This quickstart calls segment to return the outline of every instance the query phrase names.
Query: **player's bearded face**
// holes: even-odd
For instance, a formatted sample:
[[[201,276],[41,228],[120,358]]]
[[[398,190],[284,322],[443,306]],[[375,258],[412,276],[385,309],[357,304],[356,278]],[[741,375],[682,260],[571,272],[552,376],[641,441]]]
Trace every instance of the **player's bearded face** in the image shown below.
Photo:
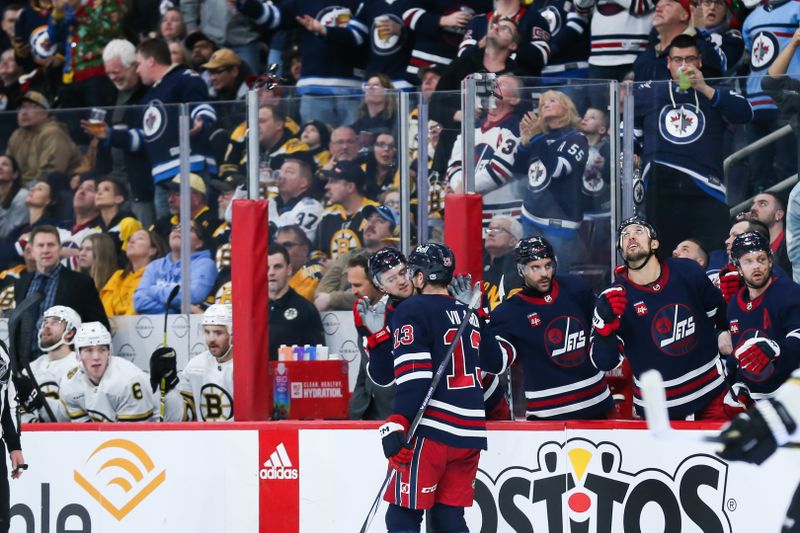
[[[53,317],[49,317],[44,320],[41,326],[39,334],[41,341],[41,345],[45,348],[52,346],[60,340],[66,326],[62,320]]]
[[[531,261],[526,264],[523,269],[523,275],[526,286],[541,292],[548,292],[552,286],[552,282],[555,271],[555,264],[553,260],[549,258]]]
[[[89,346],[80,349],[80,358],[86,373],[90,380],[95,384],[99,384],[107,368],[110,355],[109,346]]]
[[[742,276],[747,286],[751,288],[758,289],[762,288],[769,282],[772,265],[772,261],[766,252],[759,251],[749,253],[742,256],[739,260],[739,268]]]
[[[650,237],[649,232],[645,227],[634,224],[625,229],[621,236],[621,241],[622,255],[627,262],[636,262],[647,258],[654,250],[653,241]]]
[[[228,353],[230,346],[230,336],[225,326],[203,326],[205,340],[209,352],[216,358],[220,358]]]

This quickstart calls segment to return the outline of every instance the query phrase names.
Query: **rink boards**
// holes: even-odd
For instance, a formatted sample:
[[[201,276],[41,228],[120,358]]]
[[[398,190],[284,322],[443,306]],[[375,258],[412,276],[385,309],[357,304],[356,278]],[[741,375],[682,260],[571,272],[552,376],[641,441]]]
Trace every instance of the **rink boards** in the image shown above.
[[[12,532],[52,533],[68,531],[117,532],[216,532],[357,532],[383,479],[385,464],[373,422],[274,422],[219,425],[179,424],[25,426],[23,437],[24,456],[30,467],[21,480],[11,481]],[[713,456],[713,445],[651,439],[640,423],[492,423],[488,451],[482,452],[474,506],[466,511],[470,531],[603,533],[608,532],[778,532],[786,506],[800,478],[799,451],[781,450],[761,467],[726,463]],[[384,504],[370,531],[382,531]],[[712,432],[716,426],[698,426]]]

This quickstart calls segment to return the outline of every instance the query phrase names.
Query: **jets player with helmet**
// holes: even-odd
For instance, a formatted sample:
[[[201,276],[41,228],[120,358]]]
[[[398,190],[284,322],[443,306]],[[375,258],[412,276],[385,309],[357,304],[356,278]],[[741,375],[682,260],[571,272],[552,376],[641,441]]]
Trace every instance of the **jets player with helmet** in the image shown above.
[[[455,269],[455,257],[447,246],[436,242],[418,246],[410,255],[407,266],[411,281],[418,294],[403,301],[397,308],[391,318],[395,381],[397,385],[393,413],[379,429],[384,453],[395,472],[384,497],[390,504],[386,514],[386,525],[389,532],[419,531],[424,510],[429,510],[434,531],[467,531],[463,508],[472,505],[480,450],[486,448],[486,438],[483,395],[478,374],[478,351],[481,333],[474,315],[459,338],[454,338],[467,313],[467,307],[450,296],[447,290]],[[433,376],[453,342],[457,343],[448,369],[432,394],[432,398],[421,419],[410,448],[404,446],[409,427],[430,388]]]
[[[163,382],[167,388],[164,417],[165,421],[186,421],[195,420],[213,422],[232,421],[234,417],[233,404],[233,352],[232,307],[228,304],[213,304],[206,309],[201,322],[207,347],[206,351],[192,358],[182,372],[178,375],[175,356],[157,357],[158,353],[154,353],[151,359],[151,382],[154,393]]]
[[[502,373],[519,357],[524,373],[525,396],[527,401],[526,413],[527,419],[589,419],[604,418],[613,406],[613,401],[603,373],[593,366],[589,360],[589,338],[594,300],[594,295],[590,287],[580,277],[569,275],[556,275],[557,260],[555,251],[549,242],[541,237],[530,237],[520,241],[514,249],[514,258],[524,285],[523,290],[510,297],[493,310],[488,327],[483,332],[481,346],[481,369],[494,373]]]
[[[24,409],[21,418],[23,422],[68,422],[70,419],[64,408],[59,391],[60,382],[67,374],[78,366],[78,357],[73,350],[72,346],[76,333],[82,322],[77,312],[70,307],[57,305],[49,308],[43,314],[38,336],[38,347],[44,353],[30,364],[35,382],[39,387],[40,395],[34,391],[34,382],[24,374],[15,379],[18,398]],[[50,411],[57,418],[52,421],[43,405],[44,400],[49,404]]]
[[[634,376],[634,404],[638,414],[642,415],[643,405],[639,388],[639,376],[648,369],[657,369],[664,377],[670,418],[703,420],[728,419],[722,402],[727,392],[718,352],[718,333],[727,330],[724,301],[699,264],[689,259],[675,258],[659,259],[656,254],[660,246],[655,227],[642,217],[636,216],[622,221],[617,231],[618,245],[626,266],[617,267],[615,282],[597,297],[593,317],[593,331],[590,358],[600,370],[610,370],[622,362],[623,357],[628,357]]]
[[[736,371],[734,389],[738,395],[743,393],[753,399],[769,398],[798,366],[800,354],[800,287],[786,276],[772,274],[773,257],[768,238],[757,232],[745,232],[735,238],[731,247],[731,256],[744,284],[728,304],[728,317]]]
[[[134,364],[122,358],[111,355],[112,342],[111,335],[104,325],[98,322],[87,322],[79,327],[73,341],[81,364],[67,373],[60,382],[60,394],[70,420],[74,422],[129,422],[152,421],[156,404],[149,388],[147,375]]]

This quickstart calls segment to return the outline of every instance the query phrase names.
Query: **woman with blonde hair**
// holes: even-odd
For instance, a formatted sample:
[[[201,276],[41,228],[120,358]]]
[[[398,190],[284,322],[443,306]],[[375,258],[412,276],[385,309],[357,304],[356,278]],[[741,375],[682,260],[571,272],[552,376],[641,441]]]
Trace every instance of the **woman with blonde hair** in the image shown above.
[[[137,315],[133,303],[133,295],[139,284],[146,267],[152,260],[163,257],[167,252],[167,247],[163,240],[154,232],[142,229],[133,233],[129,239],[126,249],[128,261],[124,269],[116,270],[100,292],[100,298],[108,316]]]
[[[117,268],[117,248],[113,239],[110,235],[103,233],[96,233],[88,236],[82,241],[77,259],[79,270],[89,275],[93,280],[98,291],[100,291],[111,277]]]
[[[521,221],[525,238],[536,234],[545,237],[554,247],[558,255],[559,267],[568,270],[582,256],[582,246],[577,232],[583,218],[583,202],[581,196],[582,180],[588,154],[588,142],[584,135],[577,130],[580,120],[575,104],[565,93],[551,90],[542,94],[539,100],[538,113],[533,111],[527,113],[520,122],[520,147],[516,157],[517,163],[527,175],[527,187],[523,203]]]

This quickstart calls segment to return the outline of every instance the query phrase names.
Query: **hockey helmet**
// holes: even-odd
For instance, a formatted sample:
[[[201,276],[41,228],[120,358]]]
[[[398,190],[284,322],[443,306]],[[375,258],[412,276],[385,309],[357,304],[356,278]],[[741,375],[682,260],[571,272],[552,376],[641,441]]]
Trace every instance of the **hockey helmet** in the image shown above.
[[[408,257],[408,267],[409,273],[413,278],[418,272],[422,272],[426,281],[430,281],[438,283],[447,284],[452,280],[455,268],[455,258],[453,253],[449,247],[442,243],[431,242],[417,246]]]
[[[100,322],[88,322],[81,325],[78,330],[73,341],[74,346],[76,351],[80,352],[81,349],[85,347],[107,345],[110,350],[112,343],[112,338],[110,333],[106,327]]]
[[[401,264],[407,264],[408,262],[404,254],[396,249],[389,247],[385,247],[370,255],[368,262],[369,273],[374,285],[380,288],[381,284],[378,278],[380,274]]]
[[[206,326],[222,326],[227,328],[228,333],[232,335],[233,326],[232,317],[232,306],[229,304],[213,304],[207,308],[203,315],[201,322],[201,325]]]
[[[644,227],[648,230],[649,235],[652,240],[657,240],[658,236],[655,227],[643,217],[640,215],[635,215],[622,221],[617,228],[617,248],[620,249],[622,242],[622,234],[627,227],[633,225],[640,225]]]
[[[553,247],[545,238],[538,236],[532,236],[518,241],[513,252],[515,262],[519,265],[525,265],[530,261],[550,258],[556,261],[556,255]]]
[[[42,319],[53,318],[59,319],[65,322],[65,328],[59,341],[51,346],[47,347],[42,347],[41,327],[37,337],[39,349],[46,353],[54,350],[66,343],[65,337],[72,329],[76,330],[81,326],[82,322],[81,318],[75,310],[69,307],[60,305],[49,307],[43,314]]]
[[[756,231],[748,231],[736,236],[731,246],[731,257],[735,265],[738,266],[740,258],[744,255],[751,252],[762,251],[767,253],[768,257],[772,258],[772,252],[767,237]]]

